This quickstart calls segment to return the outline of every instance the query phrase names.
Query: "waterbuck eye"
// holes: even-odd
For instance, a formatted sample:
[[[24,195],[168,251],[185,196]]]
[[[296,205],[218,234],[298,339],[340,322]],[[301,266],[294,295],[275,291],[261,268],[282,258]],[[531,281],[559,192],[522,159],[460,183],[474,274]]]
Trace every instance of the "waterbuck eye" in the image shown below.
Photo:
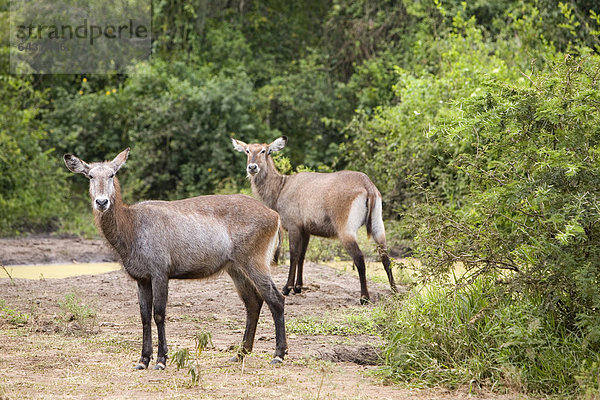
[[[267,151],[264,149],[262,149],[260,153],[261,154],[263,154]]]
[[[114,176],[114,173],[109,176],[110,179],[114,178],[115,174]]]
[[[246,149],[246,153],[249,154],[250,154],[250,153],[249,149]]]
[[[88,175],[89,179],[92,180],[94,179],[94,177],[90,175]]]

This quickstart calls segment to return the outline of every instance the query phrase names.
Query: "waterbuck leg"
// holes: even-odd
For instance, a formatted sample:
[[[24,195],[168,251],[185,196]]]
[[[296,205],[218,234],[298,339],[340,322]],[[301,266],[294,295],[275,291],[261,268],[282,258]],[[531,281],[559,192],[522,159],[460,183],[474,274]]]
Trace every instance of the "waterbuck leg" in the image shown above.
[[[377,244],[377,251],[381,257],[381,261],[384,267],[385,272],[386,272],[390,286],[393,292],[397,293],[397,289],[391,268],[391,261],[388,255],[386,243],[385,235],[381,234],[380,236],[374,236],[374,239]]]
[[[386,273],[387,274],[390,285],[391,288],[393,292],[397,293],[397,289],[392,272],[391,267],[391,263],[390,259],[387,254],[386,255],[383,251],[381,255],[383,265]]]
[[[360,303],[364,305],[368,303],[370,298],[368,293],[366,277],[366,270],[364,258],[363,254],[354,238],[350,238],[346,239],[343,239],[342,242],[344,246],[353,259],[354,264],[358,271],[361,289]]]
[[[158,344],[157,361],[155,369],[165,369],[168,349],[166,340],[165,323],[166,308],[168,297],[168,279],[164,278],[156,278],[152,280],[152,285],[154,308],[154,320],[157,327],[158,337]]]
[[[252,351],[258,321],[263,301],[257,292],[254,286],[242,272],[232,267],[228,271],[236,287],[237,291],[245,306],[246,310],[246,326],[240,351],[230,361],[240,361],[244,356]]]
[[[303,265],[308,245],[310,238],[310,234],[304,231],[301,234],[300,250],[298,255],[297,274],[296,283],[294,287],[294,293],[301,293],[303,285]]]
[[[302,237],[300,231],[296,228],[292,228],[288,230],[290,253],[290,267],[288,275],[288,279],[286,284],[282,290],[283,295],[288,295],[293,288],[294,288],[294,284],[296,275],[296,270],[298,265],[300,250],[301,249]]]
[[[152,314],[152,302],[153,304],[152,287],[150,281],[144,281],[141,280],[137,281],[138,287],[138,297],[143,330],[143,341],[141,358],[135,368],[139,370],[147,368],[152,357],[152,336],[151,332]]]
[[[247,272],[249,277],[254,284],[258,292],[267,304],[271,312],[275,324],[276,346],[276,350],[271,364],[277,364],[282,362],[287,352],[287,342],[285,330],[284,307],[285,300],[281,293],[277,289],[270,276],[262,272],[260,268],[250,268]]]

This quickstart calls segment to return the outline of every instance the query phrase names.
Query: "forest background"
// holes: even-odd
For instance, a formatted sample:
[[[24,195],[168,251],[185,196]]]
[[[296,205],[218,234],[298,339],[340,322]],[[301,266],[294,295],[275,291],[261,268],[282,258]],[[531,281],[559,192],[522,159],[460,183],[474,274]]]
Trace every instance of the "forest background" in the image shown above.
[[[330,1],[232,0],[152,0],[152,56],[123,74],[73,75],[9,74],[9,0],[0,0],[0,235],[9,237],[40,232],[94,236],[85,181],[69,174],[62,163],[62,153],[71,152],[88,161],[111,159],[125,147],[132,147],[131,158],[121,176],[126,200],[175,199],[204,194],[249,192],[243,158],[232,150],[230,138],[266,142],[285,134],[290,142],[277,161],[283,172],[353,169],[366,172],[382,192],[390,246],[410,259],[395,268],[413,288],[407,296],[387,302],[379,324],[387,340],[381,372],[392,380],[453,387],[477,382],[494,389],[546,395],[592,397],[599,395],[600,357],[600,160],[600,4],[595,0],[558,1],[550,0],[403,1],[337,0]]]

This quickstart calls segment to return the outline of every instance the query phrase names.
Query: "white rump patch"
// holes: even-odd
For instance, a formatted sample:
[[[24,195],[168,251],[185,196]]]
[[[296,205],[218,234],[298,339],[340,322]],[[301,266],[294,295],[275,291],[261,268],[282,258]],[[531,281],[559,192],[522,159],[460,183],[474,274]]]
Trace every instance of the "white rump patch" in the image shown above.
[[[367,211],[366,202],[367,198],[365,193],[355,198],[352,203],[349,211],[345,229],[347,235],[351,235],[356,239],[356,234],[358,230],[361,226],[365,224],[367,216]]]

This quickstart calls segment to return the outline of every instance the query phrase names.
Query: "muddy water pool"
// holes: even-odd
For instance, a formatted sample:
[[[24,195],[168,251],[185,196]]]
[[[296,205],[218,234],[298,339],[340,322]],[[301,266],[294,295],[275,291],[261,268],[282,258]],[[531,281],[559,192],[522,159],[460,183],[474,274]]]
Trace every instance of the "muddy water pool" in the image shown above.
[[[57,279],[83,275],[92,275],[115,271],[120,269],[121,265],[117,263],[70,263],[68,264],[52,264],[30,265],[10,265],[0,268],[0,279],[5,278],[44,279]]]

